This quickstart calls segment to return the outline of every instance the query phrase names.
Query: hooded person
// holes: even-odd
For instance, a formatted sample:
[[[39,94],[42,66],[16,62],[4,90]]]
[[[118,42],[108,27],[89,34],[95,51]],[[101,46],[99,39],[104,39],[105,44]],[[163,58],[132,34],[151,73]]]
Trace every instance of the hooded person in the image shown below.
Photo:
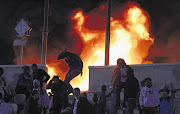
[[[41,114],[46,114],[47,110],[48,110],[49,104],[50,102],[49,97],[44,88],[41,92],[40,84],[39,80],[35,79],[34,81],[33,79],[33,86],[35,87],[32,89],[38,91],[39,97],[38,103],[42,105],[42,110],[43,108],[42,112],[44,112]]]

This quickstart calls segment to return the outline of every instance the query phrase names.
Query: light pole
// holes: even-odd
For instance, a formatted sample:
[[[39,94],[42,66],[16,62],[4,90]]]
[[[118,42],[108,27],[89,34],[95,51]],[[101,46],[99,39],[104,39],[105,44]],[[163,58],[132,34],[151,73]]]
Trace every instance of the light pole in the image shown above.
[[[110,40],[110,23],[111,9],[111,0],[108,0],[108,4],[107,13],[107,22],[106,31],[106,35],[105,48],[105,65],[109,65],[109,54]]]
[[[46,64],[46,58],[47,50],[47,46],[48,32],[48,23],[49,9],[49,0],[45,0],[44,9],[44,20],[43,24],[42,39],[42,47],[41,60],[41,64]]]

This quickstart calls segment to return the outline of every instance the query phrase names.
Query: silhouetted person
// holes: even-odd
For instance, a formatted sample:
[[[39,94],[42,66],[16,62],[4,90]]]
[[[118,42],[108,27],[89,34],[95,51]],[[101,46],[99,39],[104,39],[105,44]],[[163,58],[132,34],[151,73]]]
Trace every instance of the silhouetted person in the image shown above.
[[[93,110],[92,108],[92,104],[88,101],[87,96],[87,94],[85,93],[81,93],[79,97],[79,99],[77,105],[77,113],[75,114],[92,114]]]
[[[138,96],[139,90],[139,82],[135,76],[134,75],[134,70],[131,68],[130,67],[127,71],[127,78],[125,88],[126,88],[125,91],[125,96],[126,106],[126,110],[127,114],[133,114],[133,109],[136,108],[136,103],[137,103],[136,101]]]
[[[70,81],[81,73],[81,77],[82,75],[83,63],[81,59],[77,54],[68,52],[67,49],[65,50],[61,53],[58,55],[57,60],[65,59],[65,61],[68,65],[69,69],[68,73],[66,75],[64,82],[69,83]]]
[[[30,74],[30,67],[28,66],[23,66],[22,69],[23,69],[23,73],[20,74],[18,79],[18,83],[17,81],[15,92],[16,90],[16,94],[25,94],[26,95],[26,99],[28,99],[29,96],[31,91],[32,91],[33,85],[33,80],[31,75]]]
[[[0,91],[4,96],[4,91],[3,91],[6,87],[6,83],[5,78],[3,74],[4,74],[4,69],[0,67]]]
[[[43,83],[46,83],[49,79],[50,77],[47,72],[42,69],[38,69],[38,68],[37,64],[32,64],[31,69],[32,67],[33,73],[32,72],[33,80],[37,79],[38,80],[40,81],[40,86],[42,91]],[[45,80],[44,78],[45,76]]]
[[[46,88],[49,89],[51,89],[53,96],[53,105],[50,110],[50,112],[51,110],[53,114],[59,114],[61,112],[61,108],[66,104],[67,104],[68,100],[68,95],[73,92],[73,88],[72,87],[69,83],[65,83],[61,80],[60,80],[58,76],[54,76],[53,78],[48,84]]]
[[[3,75],[4,73],[4,69],[0,67],[0,86],[5,87],[6,85],[6,83]]]
[[[98,103],[100,106],[101,114],[105,114],[106,110],[106,98],[109,96],[107,95],[106,94],[107,89],[105,85],[104,85],[102,86],[101,87],[101,92],[98,96]]]
[[[98,97],[97,93],[94,93],[93,100],[94,103],[92,105],[93,110],[93,114],[102,114],[102,109],[99,103],[98,102]]]

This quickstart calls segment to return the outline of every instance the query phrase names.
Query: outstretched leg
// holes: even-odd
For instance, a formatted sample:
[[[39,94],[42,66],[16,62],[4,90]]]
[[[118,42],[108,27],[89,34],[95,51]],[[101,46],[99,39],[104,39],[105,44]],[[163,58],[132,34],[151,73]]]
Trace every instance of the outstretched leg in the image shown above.
[[[70,69],[65,78],[64,82],[69,83],[70,81],[81,73],[81,70],[77,69]]]

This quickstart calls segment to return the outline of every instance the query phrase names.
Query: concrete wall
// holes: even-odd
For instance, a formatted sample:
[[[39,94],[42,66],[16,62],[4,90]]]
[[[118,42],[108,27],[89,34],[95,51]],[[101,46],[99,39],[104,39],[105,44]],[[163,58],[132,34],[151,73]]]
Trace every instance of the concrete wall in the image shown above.
[[[25,65],[0,65],[0,68],[1,66],[4,70],[4,74],[5,80],[7,84],[7,90],[10,88],[15,88],[16,86],[16,85],[18,78],[19,74],[23,72],[22,69],[22,67]],[[46,70],[44,69],[46,69],[45,65],[38,65],[38,68]],[[29,66],[31,67],[31,65],[26,65]],[[32,74],[32,69],[31,72]]]
[[[172,88],[180,88],[180,63],[163,63],[161,64],[149,64],[133,65],[129,65],[134,69],[135,77],[139,80],[139,84],[144,78],[149,77],[151,77],[153,82],[153,84],[156,88],[160,89],[166,85],[169,85],[171,89]],[[114,66],[89,66],[89,92],[99,92],[102,85],[110,86],[110,84],[112,72]]]

